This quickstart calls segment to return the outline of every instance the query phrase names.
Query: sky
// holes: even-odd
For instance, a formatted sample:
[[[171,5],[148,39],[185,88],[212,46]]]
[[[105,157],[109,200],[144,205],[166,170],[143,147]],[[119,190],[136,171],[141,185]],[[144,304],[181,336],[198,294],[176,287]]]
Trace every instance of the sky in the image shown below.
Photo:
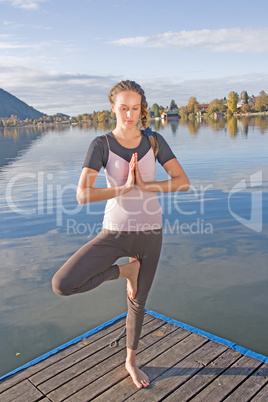
[[[129,79],[138,82],[145,91],[149,107],[154,103],[167,107],[173,98],[178,106],[186,105],[190,96],[195,96],[199,103],[208,103],[217,98],[228,97],[229,91],[235,91],[239,94],[245,89],[249,95],[258,95],[261,90],[268,92],[268,0],[227,0],[220,2],[209,0],[171,0],[167,2],[153,0],[0,0],[0,88],[4,89],[45,114],[65,113],[72,116],[110,108],[107,94],[118,81]]]

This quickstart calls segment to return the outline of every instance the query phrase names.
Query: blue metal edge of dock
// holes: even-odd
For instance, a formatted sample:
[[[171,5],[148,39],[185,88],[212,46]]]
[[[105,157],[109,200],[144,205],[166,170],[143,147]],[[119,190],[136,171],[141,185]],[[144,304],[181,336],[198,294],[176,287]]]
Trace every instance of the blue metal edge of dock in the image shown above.
[[[145,309],[145,313],[149,314],[156,318],[158,318],[177,326],[196,334],[203,336],[217,343],[225,345],[230,348],[244,355],[249,356],[265,363],[268,363],[268,357],[250,350],[241,346],[240,346],[235,343],[225,339],[217,336],[184,323],[148,309]],[[127,311],[106,322],[73,339],[58,347],[21,366],[14,370],[0,377],[0,381],[1,381],[11,376],[44,360],[62,350],[72,345],[77,343],[83,339],[88,337],[119,320],[127,315]]]

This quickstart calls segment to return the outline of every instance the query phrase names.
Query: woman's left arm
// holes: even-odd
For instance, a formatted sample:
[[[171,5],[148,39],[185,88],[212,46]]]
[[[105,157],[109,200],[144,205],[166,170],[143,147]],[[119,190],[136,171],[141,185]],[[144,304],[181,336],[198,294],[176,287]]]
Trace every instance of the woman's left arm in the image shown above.
[[[163,181],[148,182],[144,182],[141,176],[139,168],[137,162],[135,168],[135,184],[139,187],[144,191],[157,192],[165,192],[184,191],[188,191],[190,186],[190,182],[185,172],[180,164],[175,157],[165,163],[163,166],[164,168],[171,178],[167,180]]]

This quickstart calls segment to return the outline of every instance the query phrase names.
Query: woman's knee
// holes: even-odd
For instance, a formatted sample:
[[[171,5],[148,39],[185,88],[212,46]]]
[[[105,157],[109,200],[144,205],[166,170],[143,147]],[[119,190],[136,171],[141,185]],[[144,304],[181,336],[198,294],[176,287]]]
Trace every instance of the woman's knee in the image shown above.
[[[52,286],[52,289],[55,294],[65,296],[71,295],[72,293],[70,290],[70,289],[65,282],[65,281],[58,277],[57,272],[53,277],[51,282]]]

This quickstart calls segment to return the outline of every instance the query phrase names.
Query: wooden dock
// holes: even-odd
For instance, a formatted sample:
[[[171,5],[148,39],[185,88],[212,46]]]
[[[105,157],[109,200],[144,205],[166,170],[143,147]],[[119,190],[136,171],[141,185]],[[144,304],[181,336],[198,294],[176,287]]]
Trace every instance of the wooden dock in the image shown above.
[[[124,336],[117,347],[110,347],[110,342],[120,334],[125,324],[125,317],[118,319],[112,324],[70,346],[65,348],[45,359],[2,380],[0,384],[0,402],[17,401],[27,402],[40,401],[71,401],[76,402],[93,400],[97,402],[144,401],[167,401],[178,402],[191,400],[195,402],[240,401],[268,401],[268,364],[258,359],[241,353],[225,345],[146,313],[137,355],[137,363],[147,374],[150,378],[151,383],[147,388],[137,389],[125,369],[124,364],[126,353]]]

